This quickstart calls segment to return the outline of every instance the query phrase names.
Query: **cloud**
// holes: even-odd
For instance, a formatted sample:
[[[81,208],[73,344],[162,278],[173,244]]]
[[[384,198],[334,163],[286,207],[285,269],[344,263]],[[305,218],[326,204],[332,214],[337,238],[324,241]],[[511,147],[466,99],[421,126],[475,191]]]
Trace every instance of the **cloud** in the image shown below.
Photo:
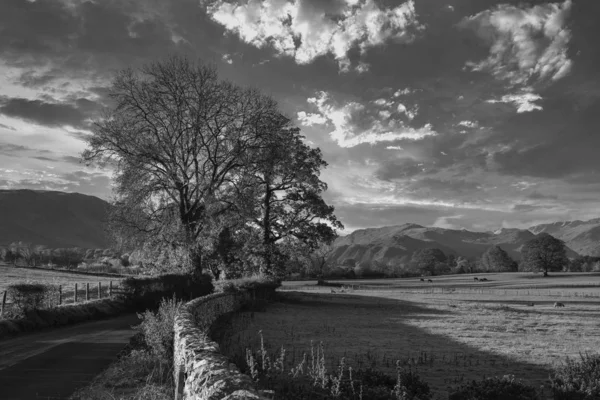
[[[479,125],[477,121],[473,121],[466,120],[458,122],[458,126],[459,126],[471,128],[477,128]]]
[[[524,91],[519,94],[513,94],[505,95],[499,100],[487,100],[488,103],[513,103],[517,108],[517,113],[529,112],[538,110],[539,111],[543,110],[542,106],[534,103],[542,99],[541,96],[528,91]]]
[[[465,65],[472,70],[489,72],[498,79],[507,81],[514,85],[523,85],[538,81],[556,81],[566,76],[571,70],[573,62],[568,56],[568,47],[571,37],[571,33],[566,23],[572,6],[572,0],[566,0],[563,4],[551,3],[538,5],[528,8],[519,8],[505,3],[462,20],[458,26],[471,29],[490,46],[489,56],[485,60],[477,62],[469,62]]]
[[[51,103],[38,99],[14,98],[0,97],[0,114],[37,124],[52,127],[56,127],[68,125],[75,127],[87,127],[86,120],[101,108],[98,104],[86,99],[78,99],[72,103],[57,102]]]
[[[222,60],[228,64],[233,64],[233,60],[230,54],[223,54],[222,59]]]
[[[456,230],[461,228],[461,225],[458,225],[454,223],[450,222],[450,220],[456,220],[460,219],[464,217],[464,215],[460,215],[446,216],[440,217],[436,219],[432,226],[435,227],[447,229],[451,229]]]
[[[297,113],[298,119],[303,126],[321,125],[327,123],[327,118],[320,114],[311,113],[307,113],[303,111]]]
[[[305,123],[315,121],[327,121],[327,125],[333,125],[334,130],[329,133],[331,138],[341,147],[349,148],[364,144],[374,144],[380,142],[389,142],[405,140],[412,141],[420,140],[428,136],[438,135],[429,123],[420,128],[413,128],[394,120],[385,125],[378,118],[382,118],[377,111],[378,120],[369,119],[367,113],[361,117],[356,115],[368,112],[365,106],[356,102],[349,102],[342,106],[338,106],[330,102],[329,95],[324,92],[320,92],[317,97],[310,98],[306,101],[318,108],[318,113],[309,114],[302,112],[298,113],[298,118]],[[370,127],[363,129],[355,124],[356,122]],[[385,99],[380,99],[375,102],[381,102],[385,103]]]
[[[527,195],[527,198],[535,200],[543,200],[547,199],[552,200],[557,200],[559,196],[553,195],[544,194],[534,190],[534,191]]]
[[[414,0],[410,0],[396,7],[383,9],[373,0],[335,2],[337,3],[281,0],[252,0],[242,3],[220,0],[204,1],[209,16],[231,33],[235,33],[241,40],[258,48],[269,46],[275,50],[277,54],[292,57],[299,64],[307,64],[312,62],[318,57],[331,53],[337,62],[341,71],[348,71],[351,63],[348,54],[352,48],[359,47],[361,54],[370,48],[382,45],[390,41],[407,43],[414,40],[418,32],[425,28],[417,21]],[[366,72],[368,66],[359,63],[357,67],[358,72]]]
[[[546,206],[545,206],[526,204],[514,204],[512,208],[513,211],[522,212],[529,212],[536,211],[541,209],[550,208]]]

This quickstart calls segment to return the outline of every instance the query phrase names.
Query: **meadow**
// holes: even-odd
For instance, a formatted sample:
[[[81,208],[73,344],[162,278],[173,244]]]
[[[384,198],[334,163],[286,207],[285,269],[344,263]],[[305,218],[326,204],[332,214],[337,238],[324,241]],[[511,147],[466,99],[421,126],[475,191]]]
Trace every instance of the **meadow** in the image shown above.
[[[122,278],[116,277],[97,276],[71,273],[63,271],[36,269],[18,268],[0,264],[0,297],[10,285],[23,282],[32,282],[56,285],[62,285],[62,289],[63,293],[62,298],[63,303],[72,303],[74,300],[74,292],[75,284],[78,283],[78,302],[85,300],[86,283],[90,284],[89,296],[91,300],[98,298],[98,282],[101,282],[101,295],[103,298],[108,296],[109,285],[111,280],[113,283],[113,289],[116,291]]]
[[[553,367],[568,357],[578,357],[580,353],[597,352],[600,348],[600,274],[575,274],[557,273],[547,278],[532,273],[509,273],[505,274],[463,275],[432,277],[433,283],[423,282],[419,279],[369,280],[338,281],[346,286],[343,293],[336,287],[319,286],[314,282],[285,282],[281,290],[280,300],[268,306],[265,312],[239,313],[230,320],[228,328],[218,339],[224,352],[242,364],[246,348],[256,349],[260,347],[260,331],[267,349],[276,354],[283,345],[288,363],[298,364],[304,352],[310,352],[311,344],[322,342],[330,371],[334,370],[341,357],[354,368],[372,366],[394,376],[397,359],[404,368],[416,369],[433,390],[436,398],[445,399],[453,386],[475,379],[511,374],[538,388],[545,385]],[[562,302],[566,307],[554,308],[554,302]],[[486,282],[474,281],[474,277],[484,277]]]

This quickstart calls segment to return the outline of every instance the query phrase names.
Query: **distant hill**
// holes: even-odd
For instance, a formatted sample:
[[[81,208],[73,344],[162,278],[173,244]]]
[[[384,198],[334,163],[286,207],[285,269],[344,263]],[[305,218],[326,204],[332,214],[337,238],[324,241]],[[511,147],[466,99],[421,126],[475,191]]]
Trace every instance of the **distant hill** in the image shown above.
[[[55,191],[15,190],[0,190],[0,245],[6,245],[15,242],[20,241],[43,245],[53,248],[66,247],[99,248],[109,248],[109,241],[105,234],[104,229],[109,203],[96,197],[75,193],[67,193]]]
[[[480,257],[491,246],[498,245],[508,253],[514,260],[519,260],[521,248],[525,243],[537,235],[528,230],[512,229],[501,229],[495,232],[473,232],[466,230],[455,230],[432,227],[425,227],[414,224],[404,224],[404,225],[356,230],[347,236],[339,237],[334,243],[334,249],[329,260],[339,265],[346,259],[353,259],[359,262],[369,262],[374,261],[400,263],[409,261],[415,251],[419,249],[432,247],[441,249],[446,255],[452,254],[470,258]],[[573,257],[578,254],[572,250],[568,249],[568,256]]]
[[[537,225],[529,228],[530,231],[536,234],[544,232],[564,241],[569,247],[581,255],[600,256],[600,218],[587,221],[579,221],[581,220],[560,222],[548,224]]]

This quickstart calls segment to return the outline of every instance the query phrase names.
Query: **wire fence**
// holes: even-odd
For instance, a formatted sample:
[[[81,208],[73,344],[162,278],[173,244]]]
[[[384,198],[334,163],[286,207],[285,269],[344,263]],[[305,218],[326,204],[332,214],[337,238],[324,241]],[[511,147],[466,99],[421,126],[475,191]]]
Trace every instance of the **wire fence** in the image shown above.
[[[73,304],[91,301],[95,301],[114,297],[124,292],[120,281],[108,280],[110,281],[101,281],[53,285],[53,289],[47,297],[45,303],[46,308],[50,308],[67,304]],[[15,307],[8,293],[7,289],[0,295],[0,319],[9,311]]]

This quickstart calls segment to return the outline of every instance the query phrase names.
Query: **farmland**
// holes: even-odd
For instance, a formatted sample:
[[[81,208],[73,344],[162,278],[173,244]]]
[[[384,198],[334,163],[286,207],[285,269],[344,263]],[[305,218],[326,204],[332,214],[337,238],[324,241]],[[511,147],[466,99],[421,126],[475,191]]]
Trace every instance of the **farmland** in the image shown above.
[[[77,274],[63,271],[59,271],[38,269],[16,268],[9,266],[0,264],[0,297],[9,285],[22,282],[33,282],[56,285],[62,285],[63,289],[63,301],[68,303],[74,301],[74,287],[77,282],[78,290],[79,302],[85,298],[85,284],[90,283],[90,299],[97,299],[97,284],[101,281],[101,286],[102,296],[105,297],[108,293],[108,286],[110,281],[113,281],[113,288],[117,287],[122,278],[118,277],[112,277]]]
[[[282,300],[267,307],[266,312],[238,314],[232,321],[231,332],[222,339],[222,349],[231,356],[237,355],[247,347],[256,349],[259,345],[258,331],[262,332],[267,347],[275,351],[283,345],[288,353],[287,362],[298,363],[312,342],[323,342],[330,369],[342,358],[353,367],[374,366],[393,375],[396,359],[406,368],[411,365],[429,383],[439,398],[446,398],[448,388],[458,383],[489,376],[512,374],[537,388],[545,383],[553,366],[568,357],[577,357],[579,353],[596,351],[600,346],[600,274],[558,274],[545,278],[535,274],[515,273],[511,274],[486,274],[487,282],[474,281],[474,275],[434,277],[431,284],[417,279],[375,280],[351,281],[355,288],[339,293],[339,288],[316,286],[315,282],[288,282],[284,284]],[[553,308],[556,301],[564,303],[564,308]]]

